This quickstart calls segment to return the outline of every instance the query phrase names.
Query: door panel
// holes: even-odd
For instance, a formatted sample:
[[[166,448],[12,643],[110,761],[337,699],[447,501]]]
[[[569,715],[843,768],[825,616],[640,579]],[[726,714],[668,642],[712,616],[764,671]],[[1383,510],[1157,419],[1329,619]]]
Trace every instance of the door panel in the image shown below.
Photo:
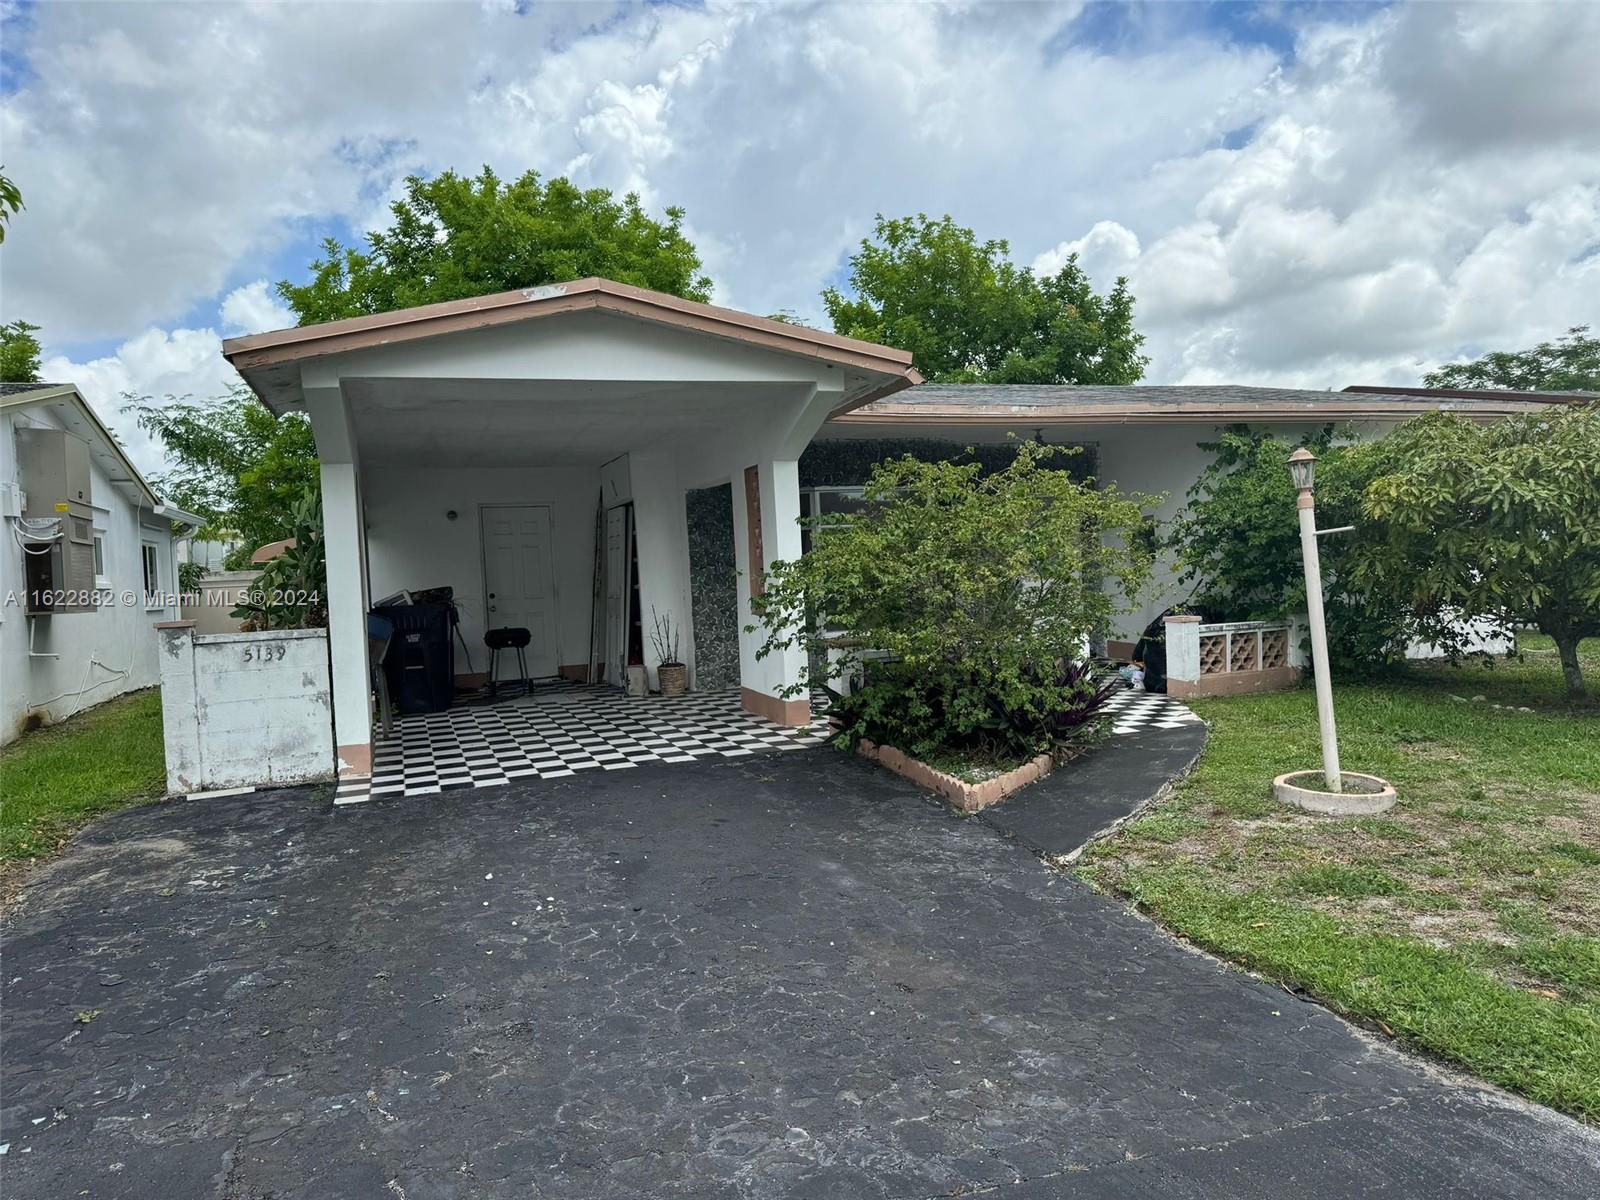
[[[527,651],[529,673],[535,676],[556,675],[559,661],[557,642],[551,511],[548,506],[483,506],[480,510],[484,561],[486,628],[521,627],[529,629],[532,639]]]
[[[605,677],[608,682],[620,686],[626,685],[627,641],[630,615],[628,611],[631,594],[629,543],[630,506],[623,505],[608,509],[606,516],[605,594],[606,607],[605,636]]]

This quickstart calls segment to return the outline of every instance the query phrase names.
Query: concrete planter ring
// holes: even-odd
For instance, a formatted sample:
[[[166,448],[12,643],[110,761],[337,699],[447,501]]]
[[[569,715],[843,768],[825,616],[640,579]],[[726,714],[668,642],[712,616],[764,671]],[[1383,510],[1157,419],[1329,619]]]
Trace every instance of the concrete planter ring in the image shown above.
[[[1396,803],[1397,793],[1392,785],[1376,776],[1347,771],[1340,774],[1344,791],[1336,793],[1325,790],[1325,776],[1319,769],[1282,774],[1273,781],[1274,796],[1280,801],[1314,813],[1337,816],[1369,816],[1387,811]]]
[[[657,671],[661,694],[667,697],[683,696],[687,690],[687,669],[685,665],[664,663],[658,666]]]

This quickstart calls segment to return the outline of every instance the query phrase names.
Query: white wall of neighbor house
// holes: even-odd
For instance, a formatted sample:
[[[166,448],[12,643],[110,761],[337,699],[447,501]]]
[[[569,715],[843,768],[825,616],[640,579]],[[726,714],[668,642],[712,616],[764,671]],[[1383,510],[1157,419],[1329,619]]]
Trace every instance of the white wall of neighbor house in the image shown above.
[[[1202,446],[1217,439],[1223,425],[1176,423],[1095,427],[1093,440],[1099,445],[1100,477],[1124,490],[1166,495],[1153,511],[1163,525],[1175,518],[1188,502],[1188,493],[1215,456]],[[1148,591],[1132,610],[1118,618],[1118,631],[1125,640],[1136,640],[1151,622],[1167,608],[1189,599],[1193,585],[1184,584],[1170,552],[1159,559]],[[1290,441],[1321,430],[1326,422],[1278,422],[1251,422],[1252,426]],[[1362,439],[1376,437],[1394,427],[1395,422],[1366,422],[1359,426],[1349,425]]]
[[[215,571],[204,576],[193,593],[185,593],[179,619],[195,622],[195,632],[201,634],[237,633],[242,629],[243,621],[231,615],[234,609],[244,602],[255,583],[259,573],[258,569],[231,571]]]
[[[370,598],[374,602],[401,589],[452,586],[459,606],[462,633],[471,649],[473,668],[486,673],[489,653],[483,642],[484,632],[498,624],[486,606],[480,505],[547,506],[551,512],[556,620],[555,659],[559,665],[584,666],[589,658],[596,508],[600,493],[600,472],[594,467],[428,468],[368,465],[362,476],[368,556]],[[467,674],[468,665],[457,646],[456,673]]]
[[[1045,442],[1093,444],[1097,453],[1099,479],[1124,491],[1164,497],[1150,509],[1161,523],[1170,522],[1187,503],[1187,494],[1214,457],[1203,445],[1216,440],[1224,424],[1188,421],[1121,423],[1089,422],[1051,422],[1024,419],[1015,424],[951,424],[896,422],[892,424],[831,423],[819,435],[828,438],[932,438],[973,445],[1041,437]],[[1162,611],[1187,599],[1193,589],[1180,581],[1180,572],[1169,552],[1159,560],[1147,590],[1113,620],[1112,637],[1133,642]],[[1326,421],[1263,421],[1250,424],[1289,440],[1322,429]],[[1396,421],[1341,423],[1362,438],[1378,437],[1394,427]]]
[[[96,583],[112,596],[92,611],[33,617],[25,615],[25,566],[11,517],[0,518],[0,745],[17,737],[30,713],[39,712],[53,722],[126,692],[156,685],[160,679],[155,623],[176,618],[178,608],[161,603],[177,592],[176,560],[170,522],[157,519],[114,484],[96,456],[90,456],[91,502],[95,532],[101,547],[101,571]],[[66,428],[53,411],[40,406],[0,414],[0,485],[19,483],[15,429],[22,425],[49,428]],[[153,546],[159,596],[156,606],[147,605],[144,589],[144,545]]]

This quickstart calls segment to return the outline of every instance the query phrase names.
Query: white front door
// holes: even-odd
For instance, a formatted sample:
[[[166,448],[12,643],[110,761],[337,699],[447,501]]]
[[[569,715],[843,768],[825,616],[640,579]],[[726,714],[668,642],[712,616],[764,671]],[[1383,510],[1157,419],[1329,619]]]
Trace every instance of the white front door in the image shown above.
[[[526,653],[531,677],[557,675],[559,661],[556,632],[551,512],[548,506],[516,506],[486,505],[480,507],[485,581],[486,629],[517,627],[529,629],[532,639]],[[508,671],[503,651],[498,673],[504,678],[516,674],[514,655]]]

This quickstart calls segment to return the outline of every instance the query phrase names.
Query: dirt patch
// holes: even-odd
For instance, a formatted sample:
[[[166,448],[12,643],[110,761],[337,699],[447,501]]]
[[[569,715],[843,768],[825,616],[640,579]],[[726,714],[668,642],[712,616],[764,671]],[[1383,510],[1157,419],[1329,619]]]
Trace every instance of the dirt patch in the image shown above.
[[[192,871],[184,869],[192,856],[189,844],[176,837],[146,837],[95,845],[68,859],[58,855],[49,859],[17,860],[0,864],[0,916],[10,917],[25,904],[53,905],[68,902],[83,891],[99,889],[113,883],[126,890],[149,890],[176,889]]]

